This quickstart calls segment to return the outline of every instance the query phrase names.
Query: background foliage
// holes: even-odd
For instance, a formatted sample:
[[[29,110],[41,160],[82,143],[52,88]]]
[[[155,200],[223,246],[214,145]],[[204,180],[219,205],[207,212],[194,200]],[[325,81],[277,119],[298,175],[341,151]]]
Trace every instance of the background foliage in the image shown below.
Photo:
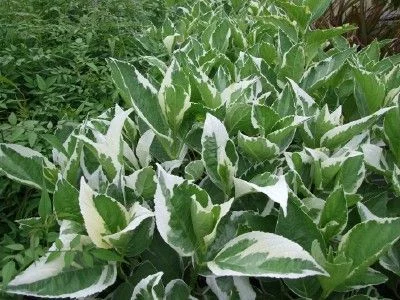
[[[95,115],[114,104],[118,100],[112,86],[105,60],[109,57],[117,57],[129,60],[136,58],[145,52],[158,51],[154,46],[151,50],[141,43],[140,36],[145,29],[154,22],[157,26],[163,18],[164,11],[162,1],[118,1],[118,3],[105,1],[39,1],[35,0],[17,1],[7,0],[2,2],[0,14],[0,106],[1,140],[5,142],[16,142],[27,145],[39,150],[43,148],[43,140],[37,137],[41,134],[51,132],[58,126],[60,121],[65,120],[69,122],[79,121],[89,115]]]

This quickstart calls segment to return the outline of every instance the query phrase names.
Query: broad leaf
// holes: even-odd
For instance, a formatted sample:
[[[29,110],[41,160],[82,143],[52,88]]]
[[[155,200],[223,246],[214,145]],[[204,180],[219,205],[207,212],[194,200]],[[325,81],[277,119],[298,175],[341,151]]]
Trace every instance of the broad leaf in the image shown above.
[[[113,59],[108,61],[111,69],[113,80],[117,88],[126,102],[133,107],[140,118],[158,135],[170,141],[168,127],[166,123],[157,99],[157,89],[152,85],[150,81],[141,74],[139,72],[135,67],[127,63]]]
[[[102,291],[115,282],[117,273],[115,263],[102,264],[98,264],[92,267],[79,267],[73,266],[67,267],[65,261],[65,256],[71,251],[77,251],[81,255],[82,244],[86,244],[90,241],[86,236],[81,236],[79,245],[72,247],[72,241],[76,238],[77,234],[61,234],[60,237],[63,247],[59,255],[54,259],[48,261],[50,254],[58,250],[55,243],[50,247],[48,253],[30,266],[24,271],[13,279],[7,287],[7,292],[12,293],[30,296],[53,298],[77,298],[86,297]],[[61,232],[65,226],[62,225]]]
[[[233,179],[236,172],[238,159],[234,144],[229,138],[228,134],[222,122],[215,117],[207,113],[201,140],[202,142],[202,159],[204,163],[206,171],[212,181],[219,187],[229,195],[233,185]]]
[[[319,225],[324,233],[326,239],[328,240],[337,234],[338,234],[344,230],[347,224],[348,215],[347,208],[347,203],[345,195],[343,189],[337,189],[329,195],[326,201],[320,217]]]
[[[74,187],[67,181],[60,176],[59,177],[54,191],[53,200],[54,210],[59,221],[60,220],[70,220],[82,223],[83,219],[80,212],[79,201],[79,191]]]
[[[108,235],[104,235],[103,240],[105,241],[120,253],[130,257],[138,255],[146,249],[149,245],[153,236],[154,226],[154,215],[153,213],[136,202],[129,211],[130,219],[129,223],[121,230],[115,233]]]
[[[380,117],[394,108],[393,106],[388,108],[384,108],[371,115],[355,121],[353,121],[330,130],[322,136],[321,141],[321,146],[328,147],[329,149],[333,149],[342,145],[350,140],[354,136],[361,133],[366,130],[370,128],[377,120]]]
[[[248,157],[252,160],[258,162],[262,162],[266,160],[270,160],[276,157],[279,153],[279,147],[275,144],[271,142],[267,139],[262,137],[250,137],[243,134],[239,131],[238,138],[238,145],[242,152]]]
[[[359,111],[362,116],[366,116],[371,114],[375,112],[382,107],[386,92],[384,83],[375,74],[362,70],[357,67],[353,67],[353,72],[355,80],[354,93],[356,100],[357,106]]]
[[[54,189],[54,186],[57,179],[57,170],[54,165],[50,162],[41,154],[31,149],[19,145],[7,144],[0,144],[0,169],[11,179],[36,188],[41,189],[43,184],[43,180],[46,180],[46,187],[51,193]]]
[[[208,268],[217,276],[246,276],[263,277],[286,278],[299,278],[316,275],[323,275],[327,273],[317,264],[310,254],[297,244],[281,236],[275,234],[255,231],[243,234],[235,238],[226,244],[224,248],[218,253],[214,260],[207,263]]]
[[[158,272],[158,273],[151,275],[148,276],[142,279],[135,287],[130,300],[158,299],[161,299],[164,293],[164,287],[162,283],[161,278],[163,274],[162,272]]]
[[[343,236],[338,248],[338,254],[343,254],[346,258],[350,258],[353,262],[351,271],[347,278],[351,278],[352,276],[364,271],[375,262],[397,241],[400,236],[400,218],[395,218],[391,219],[387,218],[385,219],[365,221],[356,225]],[[370,243],[372,239],[375,243]]]
[[[235,197],[237,198],[243,195],[251,193],[262,193],[266,195],[273,201],[279,204],[282,208],[283,213],[286,217],[287,210],[288,192],[288,187],[284,176],[276,176],[268,173],[264,173],[259,175],[251,180],[250,182],[237,178],[234,179],[235,187]]]

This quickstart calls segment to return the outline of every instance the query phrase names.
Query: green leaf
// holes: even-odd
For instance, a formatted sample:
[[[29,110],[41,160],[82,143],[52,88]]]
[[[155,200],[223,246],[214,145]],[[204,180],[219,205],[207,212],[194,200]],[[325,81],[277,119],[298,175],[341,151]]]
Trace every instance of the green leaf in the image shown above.
[[[338,177],[338,183],[337,185],[342,187],[345,192],[349,194],[355,194],[363,182],[365,177],[366,171],[364,164],[364,157],[363,153],[354,151],[354,152],[350,153],[347,158],[343,163],[339,172]]]
[[[152,167],[147,167],[136,171],[130,175],[125,177],[125,186],[133,190],[137,196],[141,196],[146,199],[152,198],[154,195],[156,187],[156,183],[155,179],[156,175]]]
[[[46,82],[45,81],[40,75],[36,74],[36,78],[37,84],[39,88],[41,91],[45,91],[47,88]]]
[[[320,217],[319,226],[322,230],[325,236],[326,240],[329,240],[336,235],[342,232],[345,228],[347,224],[348,215],[346,198],[343,189],[337,189],[329,195],[326,201]]]
[[[332,1],[333,0],[305,0],[304,2],[303,0],[303,5],[307,6],[310,10],[312,15],[312,21],[316,20],[317,19],[323,15],[328,8]]]
[[[279,116],[278,114],[272,107],[264,105],[258,104],[254,104],[252,108],[252,123],[254,127],[259,129],[262,134],[263,135],[268,134],[272,132],[272,129],[279,120]]]
[[[288,79],[290,84],[290,86],[295,96],[296,102],[295,101],[297,115],[306,116],[313,116],[315,113],[317,109],[317,105],[312,97],[303,90],[297,83],[290,79]]]
[[[206,192],[202,190],[194,184],[190,184],[182,178],[169,174],[163,170],[162,166],[158,166],[158,177],[157,188],[154,199],[155,207],[155,213],[157,228],[164,241],[177,251],[182,256],[191,256],[195,251],[197,242],[195,233],[192,225],[191,214],[191,196],[198,200],[202,199],[208,203],[208,196]]]
[[[176,279],[170,282],[169,282],[165,288],[165,293],[164,298],[165,300],[186,299],[190,299],[190,289],[186,283],[182,280],[180,279]]]
[[[356,67],[353,67],[353,72],[355,80],[354,93],[358,109],[361,116],[366,116],[376,112],[382,107],[386,94],[386,90],[384,82],[380,79],[373,73],[360,69]]]
[[[87,233],[95,245],[100,248],[111,248],[111,246],[103,240],[103,236],[106,234],[114,233],[119,230],[124,228],[129,217],[128,213],[124,207],[115,200],[105,195],[99,195],[91,189],[89,185],[85,181],[82,176],[79,195],[79,203],[80,209],[84,222]]]
[[[57,249],[55,243],[50,247],[49,252],[27,268],[27,269],[15,277],[8,285],[6,291],[9,293],[38,297],[57,298],[77,298],[86,297],[102,291],[115,282],[117,273],[115,264],[97,265],[91,268],[85,267],[77,267],[71,266],[66,269],[65,258],[65,253],[71,250],[70,244],[77,234],[62,234],[60,238],[63,244],[62,252],[59,257],[53,259],[47,263],[49,255]],[[60,231],[63,232],[66,224],[68,228],[68,223],[62,223]],[[87,237],[81,239],[82,242],[88,243]],[[74,249],[79,249],[82,245]]]
[[[202,69],[192,65],[189,73],[193,80],[195,86],[200,95],[202,101],[206,107],[213,109],[217,108],[222,104],[220,94],[217,89],[213,82]]]
[[[390,111],[385,115],[384,124],[384,133],[389,146],[391,151],[393,154],[396,160],[398,165],[400,165],[400,133],[398,129],[400,125],[400,109],[398,105],[397,107]]]
[[[162,272],[158,272],[158,273],[151,275],[148,276],[142,279],[135,287],[131,297],[131,300],[157,299],[161,299],[164,293],[164,287],[162,283],[161,278],[163,274]]]
[[[271,119],[271,123],[266,123],[274,125],[279,119],[279,117],[283,118],[289,115],[294,115],[296,112],[296,106],[294,93],[293,93],[290,85],[288,84],[287,83],[278,97],[273,103],[271,107],[278,115],[278,116],[277,120]],[[267,112],[261,112],[262,115],[266,113]],[[270,118],[266,118],[267,120]],[[273,124],[272,120],[274,120]],[[270,115],[270,113],[267,114]],[[266,127],[269,128],[269,126]]]
[[[352,48],[333,55],[315,64],[305,72],[301,81],[301,86],[306,90],[310,92],[327,85],[329,84],[329,80],[337,74],[341,69],[349,57],[352,53]]]
[[[100,194],[98,195],[94,195],[93,200],[94,207],[98,213],[104,221],[107,232],[114,233],[126,227],[128,220],[128,213],[125,208],[118,202],[114,199],[106,195]]]
[[[305,57],[304,48],[300,44],[296,44],[290,48],[284,55],[282,59],[282,64],[278,73],[279,78],[283,79],[287,77],[297,82],[300,80],[304,72],[305,64]]]
[[[383,115],[392,110],[395,107],[387,107],[389,108],[384,108],[371,115],[358,120],[354,121],[348,123],[337,127],[330,130],[322,136],[321,141],[321,146],[333,149],[342,145],[347,142],[356,135],[359,134],[368,129]]]
[[[388,277],[381,273],[377,271],[370,268],[368,268],[365,272],[359,273],[353,276],[342,284],[335,288],[336,291],[352,291],[356,289],[359,289],[375,285],[379,285],[387,281]]]
[[[234,179],[235,191],[235,198],[237,198],[250,193],[262,193],[266,195],[273,201],[277,203],[281,206],[283,213],[286,217],[287,210],[288,192],[288,187],[284,176],[276,176],[266,172],[267,173],[260,174],[253,178],[250,182],[237,178]]]
[[[231,207],[233,200],[227,201],[219,205],[212,205],[210,202],[205,205],[204,201],[203,203],[202,203],[196,199],[193,199],[191,209],[191,217],[194,230],[196,236],[201,245],[209,246],[215,238],[217,228],[222,217],[224,217],[229,211]]]
[[[318,45],[319,48],[324,42],[335,37],[343,35],[343,34],[357,29],[357,27],[353,25],[345,24],[343,26],[335,27],[324,29],[317,29],[307,32],[306,36],[305,37],[306,41],[306,45]]]
[[[400,243],[398,242],[392,246],[386,254],[380,257],[379,262],[381,266],[397,275],[398,276],[400,276]]]
[[[223,53],[227,50],[229,43],[230,38],[232,33],[229,22],[227,18],[225,18],[220,22],[212,24],[206,29],[205,34],[209,30],[211,31],[211,35],[209,37],[208,34],[204,35],[205,39],[204,42],[209,44],[210,48],[218,50]]]
[[[302,246],[306,250],[310,252],[313,241],[316,240],[325,248],[325,242],[321,232],[311,218],[306,212],[307,209],[295,195],[291,192],[289,192],[289,198],[287,206],[287,213],[286,217],[281,211],[279,215],[275,233],[281,235]]]
[[[195,160],[188,163],[185,168],[185,177],[186,179],[195,181],[200,179],[203,175],[204,171],[204,165],[202,161],[200,160]]]
[[[326,273],[315,261],[310,254],[305,251],[300,245],[276,234],[254,231],[239,236],[228,242],[212,261],[207,263],[208,268],[217,276],[246,276],[263,277],[286,278],[299,278],[316,275],[324,275]]]
[[[242,131],[249,134],[254,133],[255,131],[251,120],[252,106],[248,103],[237,102],[228,106],[226,109],[225,122],[226,128],[229,134],[236,135],[238,131]]]
[[[325,270],[329,273],[329,277],[319,276],[318,279],[323,289],[322,297],[324,298],[328,297],[331,292],[345,281],[347,276],[351,270],[352,264],[352,260],[346,258],[342,255],[339,255],[334,258],[330,257],[329,262],[327,259],[321,249],[319,245],[318,241],[314,240],[312,247],[311,252],[316,261],[323,266]]]
[[[181,278],[183,273],[183,266],[181,258],[176,251],[164,242],[163,238],[159,235],[158,230],[155,230],[150,246],[141,255],[142,258],[151,262],[157,270],[164,272],[164,278],[167,282],[174,279]]]
[[[46,187],[45,183],[44,182],[43,187],[41,193],[41,197],[39,203],[38,209],[38,213],[40,217],[45,218],[51,214],[52,212],[52,203],[47,190]]]
[[[173,130],[177,131],[183,120],[185,113],[191,106],[190,98],[191,94],[190,82],[185,73],[176,60],[174,58],[167,70],[158,93],[158,100],[163,114],[169,125]]]
[[[19,145],[5,144],[0,144],[0,169],[11,179],[36,188],[41,190],[43,183],[46,179],[46,186],[49,192],[52,192],[57,178],[57,170],[54,165],[38,152],[28,148]]]
[[[8,117],[8,121],[10,124],[11,125],[15,126],[17,123],[17,118],[14,112],[12,112]]]
[[[2,273],[1,271],[2,277],[2,284],[5,286],[9,283],[11,279],[14,275],[16,272],[16,266],[14,261],[12,260],[8,262],[2,267]]]
[[[393,188],[395,192],[399,197],[400,195],[400,169],[396,166],[394,166],[394,169],[392,175],[392,180]]]
[[[274,4],[282,8],[288,16],[291,19],[297,22],[301,27],[302,31],[306,30],[311,20],[311,12],[306,6],[298,5],[292,2],[278,1],[274,3]]]
[[[316,29],[309,31],[305,34],[305,50],[308,64],[312,62],[319,53],[321,45],[325,44],[330,40],[330,44],[338,48],[339,51],[348,50],[353,53],[356,51],[353,49],[348,49],[350,48],[349,44],[345,38],[341,36],[345,33],[356,30],[358,27],[349,24],[345,24],[340,27],[334,27],[326,29]],[[339,40],[342,44],[340,45],[334,44]]]
[[[136,68],[129,64],[124,62],[113,59],[108,61],[111,71],[113,80],[118,90],[125,101],[134,108],[139,117],[159,136],[164,138],[169,141],[170,141],[168,126],[163,115],[157,99],[157,90],[150,82],[147,78],[143,77]]]
[[[106,261],[119,261],[117,262],[123,261],[123,258],[118,254],[114,251],[106,249],[96,248],[90,251],[90,253],[95,257],[101,260]]]
[[[232,201],[228,201],[220,205],[212,205],[211,201],[207,193],[199,187],[186,181],[179,177],[166,173],[160,165],[158,168],[158,181],[155,199],[155,212],[157,227],[160,234],[164,240],[182,256],[192,256],[199,246],[205,246],[211,243],[215,237],[217,226],[222,217],[229,211]]]
[[[269,15],[265,17],[265,22],[271,24],[283,32],[283,34],[293,42],[296,43],[298,40],[298,26],[296,26],[296,22],[294,22],[283,16],[275,15]]]
[[[84,143],[85,146],[91,151],[103,168],[110,182],[114,180],[115,176],[122,170],[122,160],[121,158],[123,153],[122,142],[122,132],[124,124],[132,110],[123,111],[116,106],[115,115],[109,124],[107,131],[104,135],[99,132],[95,132],[96,140],[98,141],[93,141],[86,136],[82,135],[77,135],[76,138]]]
[[[249,91],[252,91],[257,83],[257,77],[252,79],[244,79],[238,82],[233,83],[226,88],[224,90],[221,94],[222,103],[226,103],[228,107],[236,103],[243,103],[247,99]],[[252,76],[254,72],[258,72],[258,65],[253,61],[257,58],[252,57],[245,59],[245,57],[240,57],[237,63],[241,62],[242,63],[249,61],[251,62],[251,66],[255,70],[250,70],[249,72]],[[246,70],[243,66],[241,69],[242,74]]]
[[[105,235],[103,239],[121,254],[131,257],[136,256],[143,252],[150,244],[153,236],[154,224],[154,214],[150,211],[136,202],[130,209],[129,214],[131,215],[129,223],[121,230],[115,233],[109,235]]]
[[[343,254],[345,257],[353,260],[352,270],[346,279],[351,279],[352,276],[356,276],[360,272],[365,271],[368,267],[374,263],[397,241],[400,236],[400,218],[392,218],[394,219],[384,218],[386,219],[374,220],[369,220],[356,225],[343,236],[338,248],[338,255]],[[375,243],[370,243],[372,239]]]
[[[239,299],[245,297],[249,300],[256,300],[256,294],[254,290],[249,281],[249,277],[241,277],[237,276],[227,277],[215,277],[207,276],[206,279],[207,284],[214,294],[220,299]]]
[[[293,140],[295,136],[296,129],[310,118],[306,117],[294,116],[289,116],[282,119],[275,125],[273,132],[269,133],[266,137],[269,141],[276,144],[279,148],[281,153],[289,147]]]
[[[316,299],[320,293],[321,289],[321,287],[316,277],[304,277],[306,278],[290,279],[284,279],[284,282],[291,291],[303,299]],[[321,277],[326,278],[325,276],[321,276]]]
[[[218,68],[218,69],[213,78],[213,80],[215,83],[216,88],[221,92],[229,85],[229,83],[232,79],[228,69],[226,68],[222,65],[221,64]]]
[[[24,250],[24,245],[17,243],[13,243],[15,244],[9,244],[5,246],[7,248],[15,251],[19,251]]]
[[[233,179],[237,169],[237,165],[238,157],[233,143],[230,139],[223,123],[215,117],[210,114],[207,114],[201,139],[202,145],[202,159],[204,163],[206,171],[211,180],[222,190],[227,194],[229,194],[233,186]]]
[[[79,191],[63,178],[60,175],[55,188],[53,196],[53,200],[54,210],[56,214],[58,220],[65,220],[63,219],[74,221],[81,223],[84,221],[80,212],[79,201]]]
[[[276,157],[279,153],[279,148],[276,144],[272,143],[267,139],[263,137],[249,137],[239,132],[238,135],[238,145],[242,152],[250,159],[256,162],[262,162],[266,160],[270,160]]]

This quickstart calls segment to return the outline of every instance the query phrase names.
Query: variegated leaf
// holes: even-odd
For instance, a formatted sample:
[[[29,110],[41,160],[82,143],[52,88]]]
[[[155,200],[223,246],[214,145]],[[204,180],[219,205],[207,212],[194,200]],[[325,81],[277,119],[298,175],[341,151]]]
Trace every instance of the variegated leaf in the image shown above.
[[[212,261],[207,263],[208,268],[217,276],[246,276],[263,277],[286,278],[299,278],[317,275],[326,275],[326,272],[316,262],[312,256],[297,244],[276,234],[254,231],[239,236],[228,242]]]

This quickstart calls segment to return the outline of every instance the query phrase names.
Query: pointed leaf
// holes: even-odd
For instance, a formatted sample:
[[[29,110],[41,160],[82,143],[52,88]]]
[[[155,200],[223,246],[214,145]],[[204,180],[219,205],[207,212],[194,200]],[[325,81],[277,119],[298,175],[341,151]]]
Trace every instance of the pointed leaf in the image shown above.
[[[297,244],[281,236],[275,234],[255,231],[238,236],[229,242],[222,249],[213,260],[207,263],[210,270],[217,276],[246,276],[263,277],[286,278],[299,278],[316,275],[326,275],[325,271],[317,264],[310,254]]]
[[[205,122],[201,140],[202,144],[202,157],[207,173],[210,177],[210,178],[217,186],[228,194],[233,186],[233,178],[236,172],[238,159],[234,144],[230,139],[223,123],[215,117],[208,113]]]
[[[342,145],[347,142],[353,137],[358,134],[359,134],[368,129],[376,122],[378,118],[394,108],[393,106],[388,108],[384,108],[371,115],[355,121],[353,121],[330,130],[322,136],[321,141],[321,146],[328,147],[329,149],[333,149]]]
[[[40,153],[31,149],[18,145],[0,143],[0,169],[11,179],[30,186],[40,189],[42,188],[43,180],[46,179],[46,188],[51,192],[53,191],[55,183],[57,179],[57,170],[54,165],[50,162]]]
[[[363,271],[379,259],[379,257],[383,254],[397,241],[400,236],[400,218],[385,218],[385,219],[365,221],[356,225],[343,236],[338,248],[338,254],[343,254],[344,256],[353,260],[352,270],[347,278],[350,278],[358,273]],[[374,243],[369,242],[373,239]],[[363,252],[359,250],[363,248]]]

